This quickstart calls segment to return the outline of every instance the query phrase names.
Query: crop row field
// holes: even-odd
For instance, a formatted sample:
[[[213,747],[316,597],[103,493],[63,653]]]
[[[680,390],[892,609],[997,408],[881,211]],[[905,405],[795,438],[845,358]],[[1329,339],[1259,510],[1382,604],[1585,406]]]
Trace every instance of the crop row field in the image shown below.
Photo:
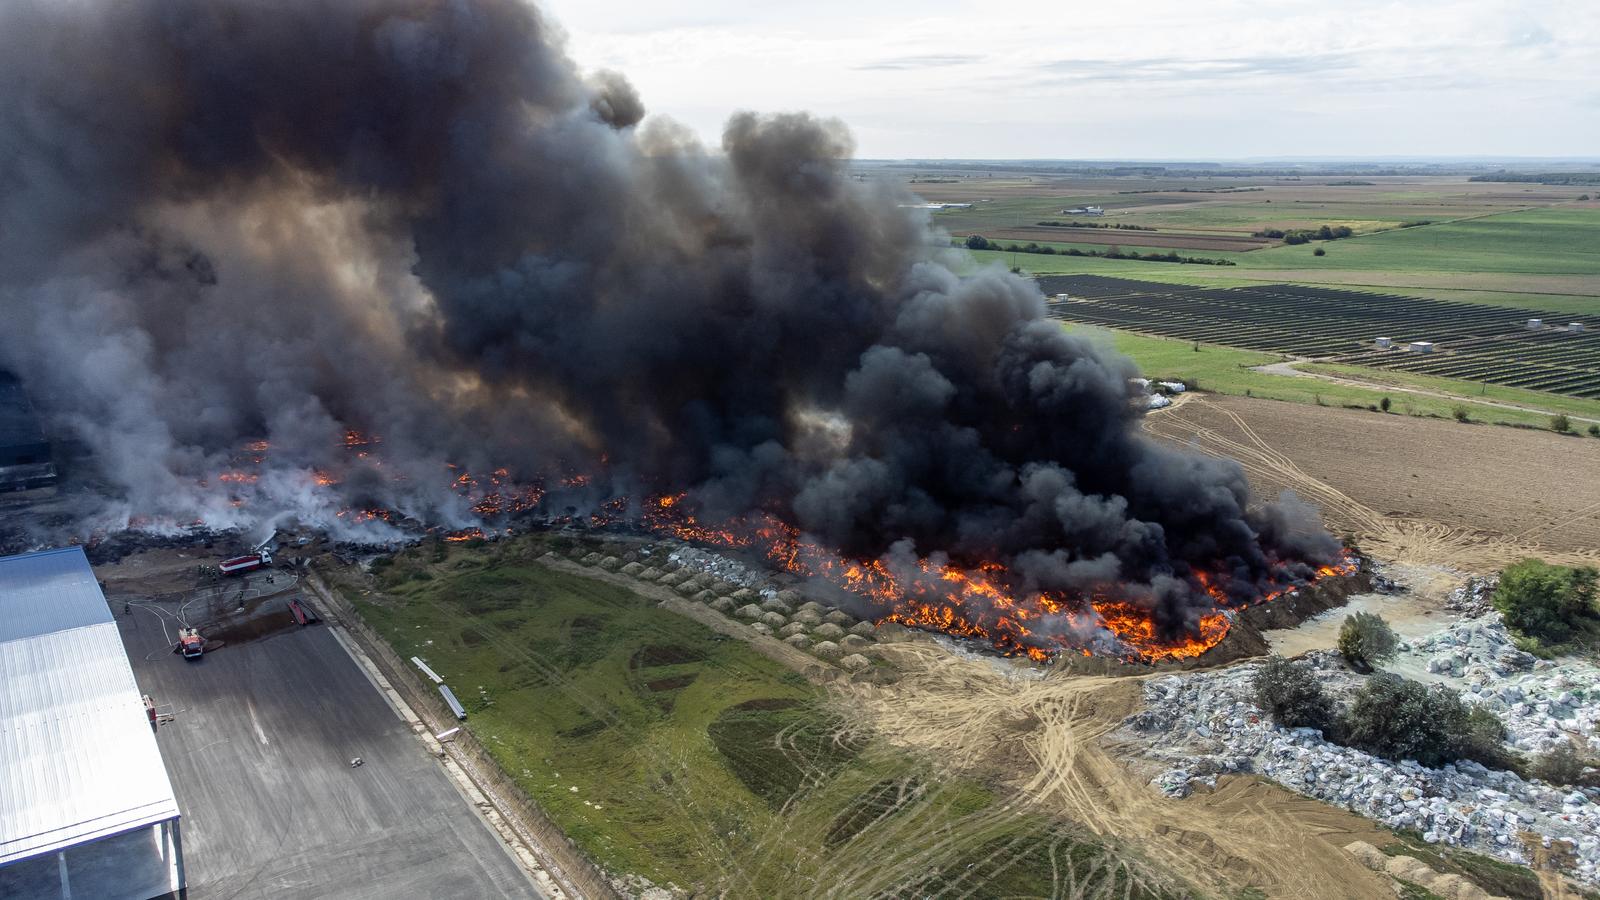
[[[1040,288],[1050,297],[1050,315],[1063,320],[1181,339],[1404,372],[1497,384],[1584,398],[1600,398],[1600,322],[1580,323],[1582,331],[1567,331],[1569,316],[1415,297],[1282,284],[1222,288],[1168,284],[1090,275],[1040,276]],[[1432,342],[1434,352],[1416,352],[1405,349],[1412,342]],[[1377,347],[1378,337],[1391,338],[1393,348]],[[1543,318],[1543,328],[1528,327],[1529,318]]]

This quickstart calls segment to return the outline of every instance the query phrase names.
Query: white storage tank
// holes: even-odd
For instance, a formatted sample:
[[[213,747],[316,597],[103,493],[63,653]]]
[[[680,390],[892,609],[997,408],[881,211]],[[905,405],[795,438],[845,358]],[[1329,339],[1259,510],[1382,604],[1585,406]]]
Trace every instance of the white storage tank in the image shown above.
[[[1434,351],[1435,347],[1434,342],[1424,341],[1414,341],[1409,344],[1407,349],[1411,352],[1430,353]]]
[[[1538,318],[1529,318],[1527,321],[1527,328],[1530,330],[1540,330],[1543,326],[1542,319]]]
[[[1573,322],[1568,324],[1567,329],[1570,333],[1583,333],[1585,328],[1582,322]]]
[[[1380,337],[1375,338],[1376,347],[1380,349],[1388,349],[1392,347],[1392,339],[1388,337]]]

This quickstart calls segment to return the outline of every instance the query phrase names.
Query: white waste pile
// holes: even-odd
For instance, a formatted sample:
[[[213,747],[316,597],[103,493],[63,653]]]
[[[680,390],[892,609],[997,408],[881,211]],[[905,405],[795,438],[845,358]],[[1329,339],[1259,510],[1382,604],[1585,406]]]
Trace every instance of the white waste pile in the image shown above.
[[[724,581],[744,587],[752,587],[766,580],[767,575],[752,570],[738,562],[715,553],[688,546],[671,549],[666,559],[696,572],[707,574]]]
[[[1480,704],[1498,714],[1507,725],[1509,745],[1524,753],[1541,753],[1575,738],[1594,752],[1600,752],[1600,668],[1576,660],[1544,661],[1516,648],[1498,613],[1491,612],[1475,620],[1458,622],[1451,627],[1401,647],[1393,665],[1417,665],[1460,692],[1465,702]]]
[[[1475,618],[1492,611],[1491,598],[1498,583],[1498,578],[1485,578],[1473,576],[1449,595],[1445,604],[1446,609],[1458,612],[1468,618]]]
[[[1126,720],[1115,736],[1139,747],[1144,755],[1168,767],[1150,783],[1171,797],[1184,797],[1198,785],[1214,785],[1217,774],[1256,772],[1293,790],[1357,812],[1393,828],[1417,829],[1429,842],[1443,842],[1525,864],[1522,831],[1573,842],[1578,860],[1573,876],[1600,886],[1600,791],[1563,789],[1465,761],[1433,770],[1411,761],[1395,763],[1328,742],[1314,729],[1278,729],[1252,702],[1251,680],[1260,664],[1250,663],[1214,672],[1170,676],[1145,682],[1146,709]],[[1307,657],[1332,695],[1345,696],[1361,678],[1343,667],[1333,651],[1320,651]],[[1590,688],[1576,707],[1592,712],[1600,697]],[[1543,670],[1551,676],[1573,664]],[[1547,702],[1543,693],[1533,706]]]

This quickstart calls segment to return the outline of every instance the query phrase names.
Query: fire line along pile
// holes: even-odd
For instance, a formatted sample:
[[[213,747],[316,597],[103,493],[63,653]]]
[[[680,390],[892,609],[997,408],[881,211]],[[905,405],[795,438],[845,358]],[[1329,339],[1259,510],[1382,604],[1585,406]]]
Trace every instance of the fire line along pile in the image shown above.
[[[1350,809],[1397,829],[1416,829],[1427,841],[1448,843],[1526,865],[1525,832],[1573,843],[1577,859],[1572,874],[1590,885],[1600,885],[1600,789],[1559,787],[1466,760],[1432,769],[1409,760],[1394,762],[1326,741],[1317,729],[1276,727],[1253,702],[1252,678],[1261,664],[1249,663],[1215,671],[1154,679],[1145,684],[1146,709],[1129,718],[1115,736],[1165,768],[1151,783],[1172,797],[1180,797],[1226,773],[1259,773],[1298,792]],[[1389,667],[1407,672],[1439,671],[1438,680],[1462,691],[1464,702],[1482,705],[1504,718],[1510,748],[1534,754],[1575,739],[1589,755],[1600,749],[1595,723],[1600,722],[1600,668],[1580,660],[1543,661],[1516,650],[1495,612],[1476,619],[1463,620],[1403,647]],[[1303,657],[1332,694],[1351,693],[1359,680],[1333,651],[1315,651]]]

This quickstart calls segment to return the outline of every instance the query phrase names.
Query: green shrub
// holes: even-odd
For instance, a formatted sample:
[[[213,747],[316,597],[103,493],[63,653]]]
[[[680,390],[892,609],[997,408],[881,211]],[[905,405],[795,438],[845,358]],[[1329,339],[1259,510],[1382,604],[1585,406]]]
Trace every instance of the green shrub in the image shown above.
[[[1338,649],[1350,665],[1360,671],[1367,671],[1393,655],[1399,642],[1394,632],[1379,615],[1363,612],[1357,612],[1345,618],[1338,636]]]
[[[1326,255],[1326,251],[1324,247],[1319,246],[1314,249],[1313,254],[1316,257],[1322,257]]]
[[[1386,759],[1413,759],[1424,765],[1441,765],[1461,759],[1474,759],[1483,764],[1501,768],[1509,762],[1503,743],[1507,727],[1483,706],[1467,706],[1453,690],[1424,685],[1387,674],[1377,674],[1363,684],[1342,723],[1345,743]]]
[[[1388,413],[1391,408],[1391,400],[1387,395],[1381,398],[1379,405],[1383,413]]]
[[[1491,602],[1501,612],[1508,627],[1519,634],[1545,642],[1558,643],[1569,640],[1583,620],[1596,618],[1594,603],[1597,571],[1590,567],[1570,568],[1550,565],[1536,559],[1524,559],[1504,569]]]
[[[1301,663],[1289,661],[1275,655],[1268,658],[1253,678],[1252,684],[1256,702],[1276,723],[1285,727],[1309,727],[1327,730],[1335,721],[1332,702],[1323,691],[1321,683],[1309,667]]]
[[[1467,407],[1463,405],[1455,405],[1452,409],[1452,415],[1457,422],[1465,423],[1470,420],[1470,413]]]
[[[1584,764],[1571,742],[1564,742],[1559,746],[1535,757],[1529,768],[1530,774],[1552,785],[1565,786],[1573,785],[1582,777]]]
[[[1482,707],[1467,707],[1455,692],[1441,686],[1430,687],[1383,673],[1367,679],[1342,722],[1342,734],[1347,744],[1391,760],[1411,759],[1427,766],[1438,766],[1465,758],[1501,768],[1508,762],[1503,748],[1504,726],[1495,715]]]
[[[1600,437],[1600,424],[1590,424],[1587,429],[1587,433],[1591,436],[1596,437]]]
[[[1558,414],[1550,417],[1550,426],[1552,430],[1558,433],[1567,433],[1571,431],[1571,426],[1569,418],[1563,414]]]

